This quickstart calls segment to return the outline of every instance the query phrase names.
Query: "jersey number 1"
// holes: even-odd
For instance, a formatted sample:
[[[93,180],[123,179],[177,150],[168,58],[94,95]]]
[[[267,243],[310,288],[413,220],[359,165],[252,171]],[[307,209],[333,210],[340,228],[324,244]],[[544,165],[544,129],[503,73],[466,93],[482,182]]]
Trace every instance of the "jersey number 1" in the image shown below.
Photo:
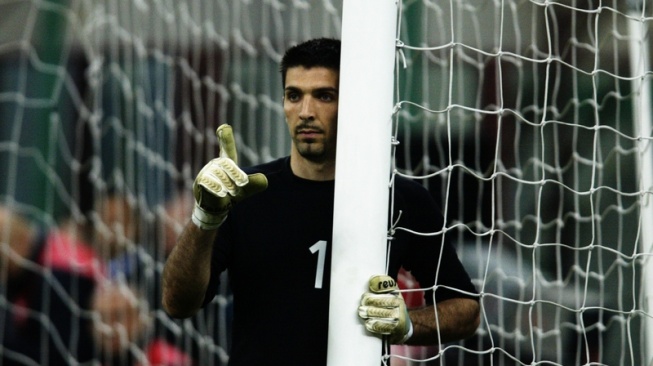
[[[309,248],[313,254],[318,253],[318,261],[316,271],[315,284],[315,288],[320,289],[322,288],[325,263],[325,259],[327,246],[327,241],[321,240],[316,243]]]

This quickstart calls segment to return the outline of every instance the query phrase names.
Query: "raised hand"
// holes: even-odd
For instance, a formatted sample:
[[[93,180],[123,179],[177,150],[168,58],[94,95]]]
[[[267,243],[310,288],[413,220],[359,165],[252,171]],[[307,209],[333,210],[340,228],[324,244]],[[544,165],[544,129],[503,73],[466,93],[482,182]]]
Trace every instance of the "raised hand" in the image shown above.
[[[232,129],[230,125],[224,124],[217,129],[216,133],[220,147],[220,153],[218,158],[213,159],[203,167],[196,177],[193,187],[193,191],[196,203],[192,216],[192,221],[203,230],[215,230],[223,223],[233,205],[254,194],[264,191],[267,187],[267,178],[261,173],[248,175],[237,166],[237,152]]]

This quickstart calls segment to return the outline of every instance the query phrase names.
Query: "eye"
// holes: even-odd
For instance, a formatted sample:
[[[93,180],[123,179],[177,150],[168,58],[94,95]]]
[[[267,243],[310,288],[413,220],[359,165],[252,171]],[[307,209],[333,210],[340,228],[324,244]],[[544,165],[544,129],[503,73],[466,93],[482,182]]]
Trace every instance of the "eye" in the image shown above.
[[[335,95],[334,95],[331,93],[322,93],[318,95],[318,97],[319,99],[324,102],[330,102],[335,100]]]
[[[300,94],[296,92],[292,91],[288,91],[285,96],[285,99],[289,101],[290,102],[295,102],[299,100],[300,98]]]

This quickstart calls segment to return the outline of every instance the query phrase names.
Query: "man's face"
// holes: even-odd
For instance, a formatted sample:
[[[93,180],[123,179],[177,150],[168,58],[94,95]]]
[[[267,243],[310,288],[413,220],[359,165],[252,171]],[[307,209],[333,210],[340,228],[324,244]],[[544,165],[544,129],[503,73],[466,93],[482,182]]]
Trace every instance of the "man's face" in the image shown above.
[[[338,99],[338,89],[339,75],[337,71],[322,67],[307,68],[301,67],[293,67],[288,69],[286,75],[283,106],[290,134],[295,152],[305,159],[316,162],[335,161],[335,156],[337,129]]]

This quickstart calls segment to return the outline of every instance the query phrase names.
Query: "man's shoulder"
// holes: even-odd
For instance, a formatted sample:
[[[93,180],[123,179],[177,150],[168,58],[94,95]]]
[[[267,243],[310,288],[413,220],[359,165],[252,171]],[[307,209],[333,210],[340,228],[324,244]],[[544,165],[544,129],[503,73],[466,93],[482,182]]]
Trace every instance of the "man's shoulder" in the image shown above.
[[[437,196],[433,195],[431,191],[422,185],[420,181],[397,175],[394,178],[395,202],[401,207],[405,208],[415,206],[423,209],[426,207],[440,207],[440,201]]]

